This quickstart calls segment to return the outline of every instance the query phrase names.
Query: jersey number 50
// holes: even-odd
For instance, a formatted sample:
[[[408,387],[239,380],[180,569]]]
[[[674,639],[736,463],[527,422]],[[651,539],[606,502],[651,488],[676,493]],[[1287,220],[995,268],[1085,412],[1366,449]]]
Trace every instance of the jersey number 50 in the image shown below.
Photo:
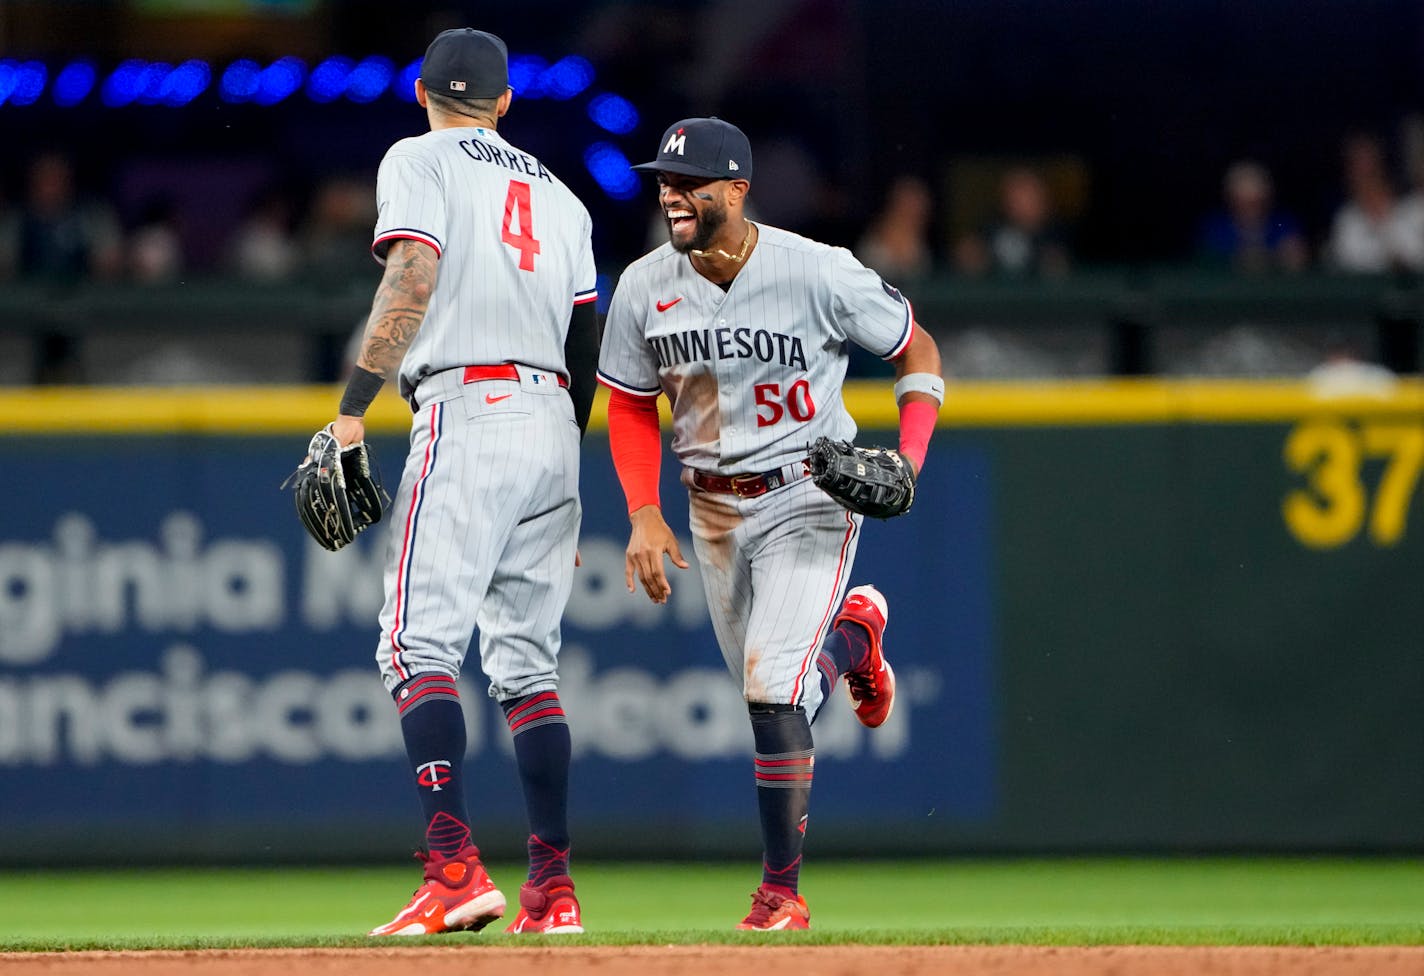
[[[757,384],[753,386],[757,411],[757,427],[766,427],[774,425],[781,421],[784,415],[788,415],[797,422],[805,422],[814,417],[816,408],[811,396],[809,382],[804,378],[796,381],[788,387],[783,404],[779,383]],[[766,407],[769,413],[764,414],[761,409]]]
[[[533,235],[530,184],[511,179],[504,205],[501,240],[520,252],[519,263],[520,270],[533,272],[534,268],[534,256],[541,252],[540,242]],[[518,233],[513,229],[517,219]]]

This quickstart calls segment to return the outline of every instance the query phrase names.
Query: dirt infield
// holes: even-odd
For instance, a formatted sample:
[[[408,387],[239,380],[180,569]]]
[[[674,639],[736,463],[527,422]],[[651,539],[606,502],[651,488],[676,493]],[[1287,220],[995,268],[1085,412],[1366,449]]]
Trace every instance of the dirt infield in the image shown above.
[[[394,965],[438,966],[443,973],[533,971],[543,976],[623,976],[726,976],[764,970],[771,954],[780,970],[837,976],[881,972],[904,976],[1081,976],[1105,974],[1140,976],[1365,976],[1417,976],[1424,971],[1424,947],[1324,947],[1320,948],[1123,946],[1082,948],[1010,946],[891,947],[887,946],[762,946],[502,947],[467,945],[459,947],[161,952],[0,953],[0,969],[16,976],[130,976],[285,976],[293,971],[316,976],[388,976]]]

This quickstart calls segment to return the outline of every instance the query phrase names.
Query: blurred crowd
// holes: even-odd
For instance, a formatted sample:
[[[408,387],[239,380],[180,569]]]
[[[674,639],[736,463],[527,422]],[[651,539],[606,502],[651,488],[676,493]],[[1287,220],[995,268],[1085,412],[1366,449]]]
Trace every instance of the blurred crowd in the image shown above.
[[[380,272],[368,256],[374,217],[374,174],[336,174],[308,185],[270,182],[265,173],[173,168],[111,180],[120,193],[83,184],[70,155],[49,150],[29,158],[20,177],[0,197],[0,281],[110,282],[141,286],[180,283],[194,277],[269,284],[369,287]],[[848,248],[890,282],[911,290],[925,281],[1062,279],[1096,267],[1134,264],[1130,241],[1107,252],[1080,247],[1080,230],[1092,215],[1091,177],[1080,160],[997,159],[892,176],[859,214],[817,169],[814,155],[791,139],[758,141],[758,186],[775,189],[752,196],[751,216]],[[1197,226],[1181,228],[1177,265],[1243,276],[1288,276],[1311,272],[1406,276],[1424,272],[1424,120],[1404,124],[1394,140],[1368,132],[1351,133],[1340,142],[1338,187],[1321,190],[1315,203],[1280,199],[1271,167],[1261,159],[1238,158],[1197,188],[1204,204]],[[1171,355],[1151,364],[1151,371],[1200,375],[1304,375],[1315,369],[1358,379],[1353,365],[1381,356],[1375,340],[1365,331],[1278,329],[1234,321],[1213,332],[1161,333],[1154,340]],[[1001,324],[940,335],[949,372],[964,379],[1101,374],[1116,370],[1098,329],[1009,328]],[[229,373],[233,382],[266,376],[260,366],[194,342],[167,341],[160,354],[146,348],[127,366],[115,365],[106,375],[128,382],[202,381]],[[39,340],[37,369],[0,371],[0,382],[83,380],[71,338],[51,334]],[[667,237],[650,193],[634,205],[646,208],[646,231],[622,248],[609,245],[599,255],[609,273]],[[852,375],[879,375],[883,364],[852,355]],[[117,364],[123,352],[104,350]]]
[[[227,231],[214,236],[210,212],[220,201],[193,200],[193,194],[146,190],[122,202],[80,188],[71,156],[50,150],[33,158],[26,169],[21,191],[12,205],[0,205],[0,279],[64,281],[126,281],[143,284],[173,284],[189,274],[224,275],[259,283],[277,283],[298,279],[337,282],[372,270],[368,251],[375,217],[374,188],[369,177],[335,176],[304,191],[278,186],[258,186],[242,204]]]
[[[338,175],[309,187],[258,185],[242,201],[224,203],[232,216],[225,226],[214,227],[215,200],[163,192],[160,179],[120,200],[80,188],[70,156],[47,151],[32,158],[10,199],[0,195],[0,279],[175,281],[187,274],[227,275],[258,282],[334,281],[371,272],[367,250],[375,213],[371,175]],[[826,195],[804,150],[788,142],[759,146],[759,184],[776,187],[775,194],[752,195],[757,217],[852,249],[862,261],[893,282],[908,284],[935,275],[1062,277],[1085,262],[1076,238],[1090,204],[1081,190],[1055,194],[1056,168],[1025,160],[998,165],[986,193],[955,186],[953,175],[899,174],[890,179],[870,213],[845,215],[832,222],[818,206]],[[1319,270],[1367,274],[1424,272],[1424,120],[1406,123],[1394,145],[1374,133],[1352,133],[1342,141],[1339,183],[1328,219],[1311,222],[1292,202],[1278,199],[1271,168],[1259,159],[1236,159],[1219,176],[1220,198],[1194,228],[1182,228],[1180,259],[1248,275]],[[1131,264],[1131,242],[1120,242],[1115,253],[1090,256],[1101,264]],[[663,231],[655,218],[645,243],[655,245]],[[611,266],[637,255],[605,255]]]
[[[1351,133],[1341,143],[1340,183],[1328,221],[1314,229],[1289,202],[1278,200],[1271,170],[1263,161],[1243,158],[1229,164],[1220,178],[1220,203],[1203,215],[1197,227],[1184,230],[1181,256],[1185,261],[1242,274],[1296,273],[1312,269],[1355,274],[1424,273],[1424,121],[1414,120],[1402,127],[1401,145],[1392,148],[1377,133]],[[1062,277],[1080,261],[1074,242],[1074,223],[1082,214],[1067,212],[1055,198],[1048,175],[1031,164],[1011,164],[1002,169],[991,211],[974,224],[951,231],[944,256],[937,255],[933,227],[938,218],[933,190],[923,178],[905,174],[890,184],[883,206],[873,217],[853,248],[861,260],[887,277],[901,280],[948,272],[977,277],[989,275]],[[1130,248],[1124,246],[1117,259],[1128,261]]]

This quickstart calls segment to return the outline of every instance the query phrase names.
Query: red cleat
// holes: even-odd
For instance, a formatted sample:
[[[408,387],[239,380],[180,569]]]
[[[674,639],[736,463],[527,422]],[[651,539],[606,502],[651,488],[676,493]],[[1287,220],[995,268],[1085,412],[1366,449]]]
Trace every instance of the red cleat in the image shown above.
[[[888,719],[893,709],[895,690],[895,675],[883,654],[883,634],[888,621],[888,607],[884,597],[873,585],[862,585],[849,590],[835,623],[849,620],[866,628],[870,638],[870,652],[862,668],[846,673],[847,690],[858,720],[866,727],[877,728]]]
[[[804,898],[798,894],[789,896],[762,885],[752,895],[752,908],[748,915],[736,926],[736,930],[809,930],[809,910]]]
[[[526,882],[520,889],[520,910],[514,920],[506,929],[506,933],[525,934],[567,934],[582,933],[581,908],[574,891],[574,882],[567,876],[555,876],[537,887]]]
[[[504,895],[497,889],[481,862],[477,848],[469,846],[452,858],[442,860],[419,851],[416,856],[425,863],[424,882],[415,892],[409,904],[390,922],[371,931],[369,936],[415,936],[462,930],[477,931],[504,915],[506,903]]]

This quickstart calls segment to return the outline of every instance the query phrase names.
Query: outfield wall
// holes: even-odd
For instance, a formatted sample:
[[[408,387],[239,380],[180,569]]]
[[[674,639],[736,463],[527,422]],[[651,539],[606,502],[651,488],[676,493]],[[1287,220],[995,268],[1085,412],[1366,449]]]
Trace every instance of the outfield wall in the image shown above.
[[[860,728],[841,699],[820,720],[809,849],[825,853],[1135,850],[1424,850],[1424,487],[1424,385],[1408,383],[1393,397],[1319,399],[1299,385],[1124,382],[952,389],[911,517],[868,527],[852,582],[876,582],[891,599],[888,647],[902,684],[894,719],[874,734]],[[419,839],[418,807],[404,771],[398,727],[373,667],[384,533],[336,555],[308,543],[279,484],[337,397],[331,388],[214,391],[34,390],[0,395],[0,563],[0,864],[109,860],[399,856]],[[601,406],[584,450],[582,563],[565,625],[564,697],[575,739],[573,823],[583,854],[756,854],[755,817],[745,711],[716,651],[694,569],[675,577],[672,602],[661,608],[622,589],[626,519],[602,432]],[[484,847],[517,856],[523,833],[507,732],[477,675],[466,676],[473,817]],[[409,412],[385,394],[372,417],[372,442],[389,478],[398,474]],[[889,389],[868,383],[847,396],[864,428],[894,425]],[[665,463],[663,493],[671,522],[685,538],[685,497]]]

